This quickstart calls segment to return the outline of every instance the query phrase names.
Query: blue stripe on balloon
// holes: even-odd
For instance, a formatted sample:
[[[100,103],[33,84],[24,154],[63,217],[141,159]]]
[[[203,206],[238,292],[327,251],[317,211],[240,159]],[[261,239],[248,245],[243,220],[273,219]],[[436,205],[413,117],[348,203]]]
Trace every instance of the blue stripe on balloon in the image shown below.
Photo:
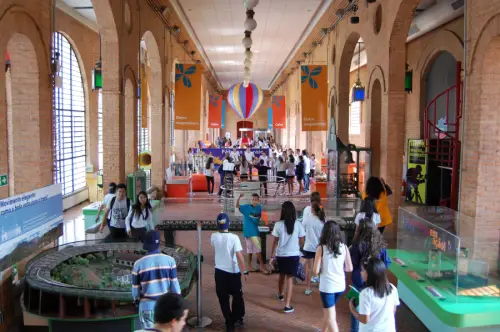
[[[246,90],[240,82],[238,85],[239,92],[238,90],[239,100],[239,106],[241,110],[241,114],[244,119],[248,118],[248,115],[246,109],[247,108],[246,106],[248,101],[246,97]]]

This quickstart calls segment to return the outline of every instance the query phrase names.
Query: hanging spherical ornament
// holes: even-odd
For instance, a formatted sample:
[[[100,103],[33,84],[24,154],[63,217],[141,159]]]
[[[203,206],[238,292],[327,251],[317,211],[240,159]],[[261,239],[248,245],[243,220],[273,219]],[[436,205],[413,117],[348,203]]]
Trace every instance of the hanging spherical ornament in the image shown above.
[[[245,80],[244,79],[243,86],[244,88],[248,88],[249,84],[250,84],[249,81]]]
[[[259,1],[260,0],[244,0],[244,5],[248,10],[252,10],[253,9],[258,5]]]
[[[251,75],[251,71],[250,68],[245,67],[244,72],[245,75]]]
[[[229,103],[237,114],[239,116],[244,119],[251,117],[261,105],[263,100],[263,91],[253,83],[249,83],[247,87],[244,86],[245,82],[233,85],[229,90],[227,99]]]
[[[250,80],[251,76],[251,73],[244,73],[243,78],[246,80]]]
[[[247,58],[244,60],[244,63],[245,67],[250,67],[252,66],[252,62],[251,59]]]
[[[251,37],[245,37],[244,39],[243,37],[242,43],[245,48],[250,48],[252,45],[253,41],[252,41]]]
[[[244,23],[244,26],[247,31],[252,31],[256,29],[257,25],[257,23],[255,19],[251,18],[247,18]]]
[[[251,50],[247,49],[244,54],[245,54],[245,57],[250,60],[254,59],[253,58],[253,52]]]

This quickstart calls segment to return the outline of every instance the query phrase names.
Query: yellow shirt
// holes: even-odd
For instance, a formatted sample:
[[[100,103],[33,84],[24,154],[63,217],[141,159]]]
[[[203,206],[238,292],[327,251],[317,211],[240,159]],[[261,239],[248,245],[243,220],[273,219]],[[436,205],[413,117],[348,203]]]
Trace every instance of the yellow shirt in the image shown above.
[[[378,200],[375,201],[375,206],[380,216],[381,220],[380,225],[379,223],[378,227],[383,227],[391,224],[392,222],[392,218],[387,202],[387,196],[385,191],[383,192],[382,192]],[[364,193],[363,192],[362,197],[364,199],[368,196]]]

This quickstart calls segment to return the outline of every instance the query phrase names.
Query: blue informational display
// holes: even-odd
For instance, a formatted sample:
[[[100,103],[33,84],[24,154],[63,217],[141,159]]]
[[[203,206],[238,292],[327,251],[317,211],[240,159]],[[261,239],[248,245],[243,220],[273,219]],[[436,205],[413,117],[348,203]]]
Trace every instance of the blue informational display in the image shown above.
[[[62,233],[63,216],[62,193],[60,184],[56,184],[30,192],[0,200],[0,271],[29,256],[57,239]]]

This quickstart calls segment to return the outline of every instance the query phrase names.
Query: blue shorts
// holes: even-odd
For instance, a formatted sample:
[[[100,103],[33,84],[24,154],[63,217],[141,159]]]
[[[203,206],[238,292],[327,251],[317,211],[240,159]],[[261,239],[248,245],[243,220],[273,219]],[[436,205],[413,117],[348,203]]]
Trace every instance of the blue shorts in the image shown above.
[[[341,297],[344,292],[332,293],[328,293],[320,292],[320,296],[323,304],[323,308],[327,309],[335,306],[337,302]]]

